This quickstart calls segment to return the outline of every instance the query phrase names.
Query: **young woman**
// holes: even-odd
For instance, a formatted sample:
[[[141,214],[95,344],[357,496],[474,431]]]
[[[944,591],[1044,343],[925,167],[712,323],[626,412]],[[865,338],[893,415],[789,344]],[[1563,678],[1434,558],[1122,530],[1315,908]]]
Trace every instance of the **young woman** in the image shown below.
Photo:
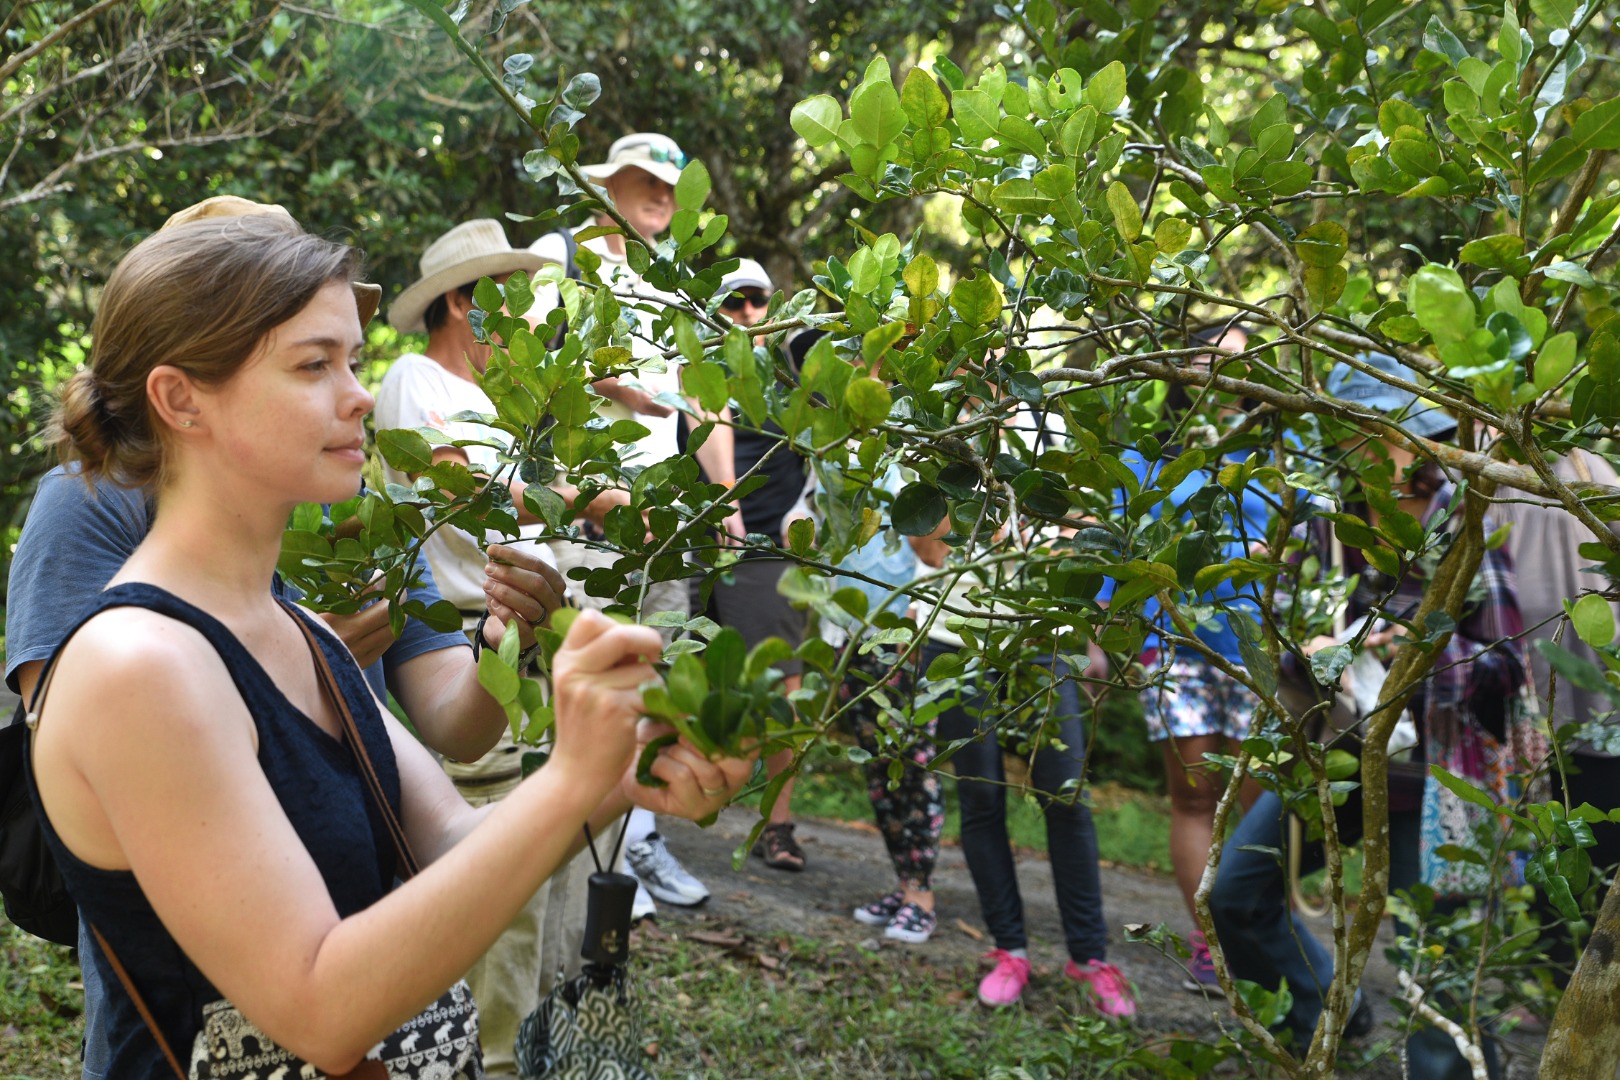
[[[353,374],[362,339],[351,282],[359,255],[270,216],[202,220],[161,232],[136,245],[107,282],[95,324],[91,366],[65,387],[57,425],[59,447],[91,481],[104,476],[157,492],[153,528],[55,659],[33,705],[32,786],[63,874],[98,942],[91,962],[118,978],[111,1004],[112,1076],[143,1077],[339,1076],[364,1064],[371,1076],[481,1077],[475,1009],[458,980],[547,876],[583,842],[581,826],[604,827],[636,801],[660,811],[699,817],[721,806],[751,769],[745,761],[712,762],[681,743],[665,749],[652,770],[669,785],[653,792],[634,783],[634,756],[653,732],[639,723],[640,689],[660,648],[656,632],[582,614],[554,663],[557,744],[550,763],[503,804],[474,811],[462,801],[429,756],[372,697],[351,657],[317,621],[281,607],[268,590],[287,513],[301,501],[339,501],[358,490],[364,418],[373,402]],[[382,795],[374,799],[340,717],[348,709]],[[394,816],[422,870],[409,879],[387,831]],[[324,693],[318,660],[329,664],[335,689]]]

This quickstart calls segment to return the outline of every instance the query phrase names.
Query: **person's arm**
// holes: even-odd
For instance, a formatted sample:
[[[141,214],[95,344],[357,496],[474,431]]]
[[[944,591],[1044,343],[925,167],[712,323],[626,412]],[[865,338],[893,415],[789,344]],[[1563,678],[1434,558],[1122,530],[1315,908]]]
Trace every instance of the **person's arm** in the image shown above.
[[[499,804],[476,812],[465,805],[421,748],[387,717],[402,782],[404,823],[413,847],[428,863],[421,873],[360,913],[339,919],[319,872],[284,813],[256,758],[255,728],[228,674],[195,630],[145,612],[115,611],[99,618],[69,647],[35,746],[37,774],[50,818],[69,847],[93,866],[132,870],[163,923],[208,979],[274,1040],[328,1073],[347,1072],[377,1043],[426,1006],[470,967],[551,872],[571,855],[586,818],[620,813],[626,801],[614,788],[634,765],[641,686],[653,673],[642,657],[658,654],[657,634],[585,613],[556,661],[557,744],[549,764]],[[682,747],[659,765],[680,804],[695,811],[718,807],[746,778],[743,763],[714,764]],[[118,724],[104,723],[108,696],[120,701]]]
[[[941,539],[949,532],[949,520],[947,516],[928,536],[912,536],[908,538],[912,548],[920,561],[934,569],[942,568],[952,548]]]
[[[1502,735],[1507,703],[1519,694],[1526,677],[1525,657],[1522,651],[1523,619],[1517,601],[1516,580],[1510,555],[1503,549],[1484,551],[1474,586],[1484,592],[1480,601],[1465,613],[1450,641],[1436,661],[1437,677],[1463,677],[1462,695],[1476,715],[1493,734]]]
[[[694,454],[710,482],[724,485],[729,489],[736,485],[735,444],[734,432],[730,426],[731,412],[727,405],[719,411],[712,432]],[[724,528],[731,536],[739,540],[745,537],[747,532],[739,506],[724,520]],[[691,431],[706,420],[684,413],[683,420]],[[699,407],[695,400],[689,399],[694,409]]]
[[[472,650],[458,646],[423,652],[397,665],[391,673],[390,689],[428,747],[457,761],[474,762],[494,746],[509,725],[504,710],[480,685]],[[484,623],[484,645],[497,649],[508,622],[516,615],[523,647],[533,644],[533,627],[542,625],[562,603],[566,587],[561,575],[529,548],[491,544],[486,569],[485,595],[490,616]]]

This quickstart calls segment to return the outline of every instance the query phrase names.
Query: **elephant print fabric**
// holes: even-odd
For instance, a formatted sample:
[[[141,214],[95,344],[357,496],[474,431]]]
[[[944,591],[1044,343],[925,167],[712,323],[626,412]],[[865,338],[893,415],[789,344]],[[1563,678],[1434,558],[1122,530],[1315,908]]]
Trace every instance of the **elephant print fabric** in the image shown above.
[[[383,1040],[367,1056],[365,1061],[380,1063],[388,1080],[484,1080],[476,1007],[467,984],[459,981],[438,1001]],[[189,1069],[189,1080],[327,1080],[328,1076],[276,1044],[226,1000],[220,1000],[203,1009],[203,1025],[194,1042]]]

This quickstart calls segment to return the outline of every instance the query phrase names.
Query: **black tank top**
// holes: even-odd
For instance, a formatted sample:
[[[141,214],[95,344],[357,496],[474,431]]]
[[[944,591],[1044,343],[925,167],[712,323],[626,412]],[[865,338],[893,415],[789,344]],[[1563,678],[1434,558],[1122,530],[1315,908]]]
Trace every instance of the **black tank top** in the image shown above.
[[[397,857],[386,825],[368,794],[353,751],[293,706],[256,660],[220,621],[161,588],[132,582],[106,590],[82,623],[112,607],[141,607],[184,623],[203,635],[219,655],[254,720],[258,738],[258,760],[287,817],[315,863],[340,917],[354,915],[387,894],[395,882]],[[61,842],[40,804],[29,753],[27,778],[48,842],[81,915],[112,947],[180,1061],[193,1078],[320,1076],[274,1044],[230,1005],[188,958],[158,918],[131,872],[95,868],[76,858]],[[475,1012],[464,984],[460,984],[370,1054],[388,1062],[389,1076],[481,1077]],[[97,965],[107,991],[110,1076],[173,1080],[173,1072],[98,944],[88,960]],[[327,632],[315,633],[396,816],[400,813],[400,781],[389,737],[363,675],[348,651]],[[408,1045],[406,1060],[393,1061],[387,1049],[394,1042]],[[118,723],[117,705],[109,701],[104,723]]]

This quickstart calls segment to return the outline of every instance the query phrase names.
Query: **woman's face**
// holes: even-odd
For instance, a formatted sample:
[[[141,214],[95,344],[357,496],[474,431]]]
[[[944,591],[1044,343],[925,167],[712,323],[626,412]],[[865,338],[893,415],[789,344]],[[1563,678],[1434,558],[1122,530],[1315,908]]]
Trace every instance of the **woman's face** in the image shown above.
[[[251,358],[223,385],[198,390],[199,409],[214,457],[207,467],[225,470],[239,480],[243,494],[277,503],[334,502],[352,497],[358,491],[365,459],[363,419],[375,402],[356,377],[357,358],[364,341],[352,290],[346,282],[328,282],[303,310],[268,333]]]

